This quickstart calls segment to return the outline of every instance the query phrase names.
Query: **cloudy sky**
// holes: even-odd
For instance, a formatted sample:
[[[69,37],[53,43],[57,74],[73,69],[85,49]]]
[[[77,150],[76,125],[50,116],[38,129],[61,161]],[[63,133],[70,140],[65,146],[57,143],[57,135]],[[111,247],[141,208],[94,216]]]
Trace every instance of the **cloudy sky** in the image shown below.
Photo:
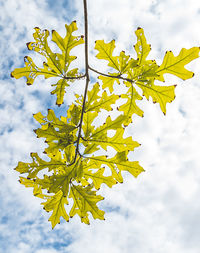
[[[10,73],[14,68],[23,66],[23,57],[29,53],[26,47],[26,43],[32,40],[33,28],[37,26],[44,29],[55,30],[64,35],[64,24],[76,20],[81,34],[83,33],[83,9],[82,0],[31,0],[0,0],[0,74],[0,198],[0,252],[9,253],[78,253],[82,252],[93,253],[126,253],[130,252],[153,253],[200,253],[200,163],[199,159],[200,127],[200,59],[187,66],[196,73],[194,78],[184,82],[180,79],[174,77],[166,76],[168,84],[177,84],[175,101],[167,106],[167,116],[162,115],[159,106],[145,101],[140,105],[145,112],[145,118],[134,117],[134,127],[128,129],[128,134],[143,145],[135,153],[134,159],[139,161],[146,171],[136,179],[126,175],[124,184],[118,185],[112,189],[102,188],[107,199],[100,205],[106,212],[106,221],[92,221],[90,226],[81,223],[77,216],[68,223],[64,221],[53,230],[48,220],[49,215],[40,207],[40,200],[34,197],[31,189],[24,188],[18,181],[18,173],[13,170],[19,161],[29,161],[29,152],[37,152],[41,153],[44,146],[43,141],[36,138],[32,130],[38,126],[31,115],[40,111],[46,113],[47,108],[55,108],[55,98],[49,95],[50,88],[49,81],[38,78],[32,87],[26,86],[25,79],[14,80],[10,78]],[[161,62],[166,50],[171,50],[177,55],[182,47],[188,48],[200,45],[200,2],[195,0],[122,0],[88,0],[89,24],[90,59],[91,65],[102,68],[102,64],[95,60],[94,41],[98,39],[116,40],[116,52],[123,50],[134,56],[133,45],[136,41],[134,31],[139,27],[143,27],[148,41],[152,45],[151,58]],[[66,104],[72,102],[73,95],[67,94],[65,98]],[[81,47],[77,54],[82,55]],[[80,65],[84,62],[80,59]]]

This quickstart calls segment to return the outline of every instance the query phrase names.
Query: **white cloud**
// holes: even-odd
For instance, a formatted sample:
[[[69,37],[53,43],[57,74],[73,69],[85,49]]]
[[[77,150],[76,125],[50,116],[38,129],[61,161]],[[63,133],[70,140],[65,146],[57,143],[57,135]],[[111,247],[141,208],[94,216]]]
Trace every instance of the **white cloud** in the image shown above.
[[[3,77],[0,83],[0,92],[1,96],[0,105],[1,134],[0,157],[1,162],[0,173],[1,188],[0,241],[3,252],[7,253],[24,252],[44,253],[65,252],[77,253],[82,252],[119,252],[166,253],[170,252],[183,253],[198,253],[200,248],[199,235],[200,206],[198,200],[200,192],[199,182],[200,178],[199,146],[200,140],[199,128],[200,124],[200,81],[199,60],[189,66],[195,73],[195,77],[185,82],[178,79],[167,76],[167,83],[179,84],[176,89],[176,100],[167,106],[167,115],[163,116],[158,106],[144,101],[141,106],[145,112],[145,118],[134,117],[134,125],[126,131],[143,145],[134,152],[134,159],[139,160],[141,165],[147,170],[136,179],[126,175],[124,184],[116,186],[112,189],[103,188],[102,193],[107,197],[101,207],[107,210],[106,221],[92,221],[90,226],[82,225],[76,216],[70,223],[63,222],[52,231],[48,219],[49,215],[44,212],[39,204],[39,199],[34,198],[30,189],[25,188],[18,183],[18,173],[12,170],[16,165],[18,161],[29,161],[29,152],[36,151],[41,152],[44,145],[42,141],[37,139],[31,129],[36,128],[36,124],[32,119],[32,114],[40,110],[45,113],[47,108],[55,103],[55,98],[49,95],[50,85],[45,84],[43,79],[38,79],[32,87],[26,87],[25,80],[9,80],[9,73],[15,68],[23,65],[23,56],[29,53],[26,49],[25,43],[32,40],[33,27],[37,26],[51,30],[56,28],[63,36],[65,32],[64,23],[76,19],[81,33],[83,33],[83,19],[82,1],[61,1],[57,2],[36,0],[32,1],[24,0],[20,1],[8,0],[0,1],[1,9],[1,36],[0,40],[1,60],[2,64],[0,68]],[[152,44],[151,58],[156,58],[160,64],[165,51],[170,49],[177,54],[182,47],[198,46],[199,42],[200,4],[193,0],[185,1],[150,1],[88,0],[90,48],[90,62],[97,68],[106,70],[106,66],[93,58],[96,53],[93,49],[95,39],[102,39],[109,40],[116,39],[116,52],[125,49],[128,54],[133,53],[132,45],[136,42],[134,31],[139,26],[144,28],[148,42]],[[67,95],[66,101],[72,102],[72,95]],[[83,48],[76,51],[81,56]],[[83,57],[78,61],[83,65]]]

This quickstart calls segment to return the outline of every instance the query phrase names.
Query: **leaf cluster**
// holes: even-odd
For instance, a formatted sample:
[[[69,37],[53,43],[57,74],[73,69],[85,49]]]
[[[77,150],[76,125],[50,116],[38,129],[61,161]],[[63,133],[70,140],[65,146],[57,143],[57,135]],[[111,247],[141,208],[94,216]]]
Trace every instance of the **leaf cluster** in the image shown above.
[[[159,104],[162,112],[166,114],[166,104],[172,102],[175,97],[175,85],[156,85],[155,81],[165,82],[164,74],[172,74],[184,80],[192,77],[193,73],[185,68],[186,64],[199,57],[199,48],[182,49],[177,57],[171,51],[167,51],[160,66],[153,60],[148,59],[151,47],[147,42],[142,28],[138,28],[135,33],[138,40],[134,47],[137,58],[129,56],[123,51],[118,55],[114,55],[115,41],[107,43],[102,40],[95,41],[95,48],[98,52],[96,58],[106,61],[109,72],[101,72],[88,65],[84,67],[88,70],[97,74],[99,82],[89,84],[91,89],[86,90],[84,97],[76,94],[76,101],[68,107],[66,116],[57,117],[53,109],[49,109],[46,116],[39,112],[33,116],[40,125],[38,129],[34,130],[38,138],[44,138],[47,145],[44,152],[47,156],[46,160],[41,159],[37,153],[31,153],[32,161],[28,163],[20,162],[15,169],[21,174],[27,174],[20,177],[20,183],[27,187],[32,187],[34,195],[44,200],[43,207],[47,212],[52,212],[49,220],[54,228],[60,221],[61,216],[67,221],[75,215],[79,215],[82,222],[89,224],[89,213],[96,219],[104,220],[104,211],[100,210],[98,202],[105,198],[97,194],[103,183],[111,188],[115,184],[123,182],[123,172],[127,172],[136,177],[144,170],[137,161],[131,161],[128,154],[141,145],[130,137],[125,137],[126,126],[132,123],[134,114],[143,117],[143,111],[136,102],[145,98]],[[42,56],[45,60],[42,67],[37,66],[30,57],[25,56],[25,66],[14,70],[10,76],[17,78],[26,77],[28,85],[32,85],[36,77],[41,75],[45,78],[56,77],[58,81],[53,86],[52,94],[57,96],[56,104],[60,106],[64,102],[65,87],[72,87],[74,81],[84,78],[89,82],[89,77],[81,72],[79,68],[72,68],[71,64],[77,57],[71,55],[71,50],[85,42],[83,36],[73,35],[77,28],[76,21],[66,26],[66,34],[63,39],[56,31],[52,31],[52,40],[58,48],[59,52],[53,52],[48,44],[49,32],[36,27],[33,36],[35,41],[27,43],[28,49],[36,52]],[[121,94],[117,95],[114,88],[114,83],[120,87],[123,83],[126,88],[121,90]],[[105,120],[98,119],[103,111],[108,115]],[[113,150],[111,155],[108,151],[108,148]],[[122,101],[121,106],[118,101]]]

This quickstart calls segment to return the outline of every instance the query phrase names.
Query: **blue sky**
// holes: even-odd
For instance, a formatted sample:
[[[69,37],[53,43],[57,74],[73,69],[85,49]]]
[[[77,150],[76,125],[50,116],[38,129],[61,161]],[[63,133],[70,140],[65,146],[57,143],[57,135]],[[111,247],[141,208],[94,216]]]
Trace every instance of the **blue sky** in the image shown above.
[[[65,31],[64,24],[76,20],[81,33],[83,33],[83,13],[81,0],[68,1],[12,0],[0,1],[0,33],[0,50],[1,58],[0,71],[1,75],[0,84],[0,204],[0,252],[9,253],[78,253],[82,252],[93,253],[126,253],[130,252],[153,253],[200,253],[200,203],[199,199],[200,191],[200,173],[199,150],[200,136],[199,132],[200,124],[200,61],[196,60],[187,67],[195,72],[194,78],[184,82],[176,77],[166,76],[167,84],[177,84],[175,101],[167,106],[167,115],[163,116],[158,106],[144,101],[141,106],[146,116],[142,119],[134,116],[134,126],[126,131],[143,146],[136,150],[134,158],[147,170],[136,179],[126,175],[124,184],[118,185],[112,189],[104,187],[101,191],[107,197],[101,207],[106,211],[106,221],[92,221],[90,226],[81,224],[79,218],[75,217],[68,224],[64,221],[53,230],[48,220],[49,214],[45,213],[40,204],[40,200],[33,197],[31,189],[24,188],[18,181],[18,173],[13,170],[19,161],[29,161],[29,152],[37,152],[41,154],[45,145],[42,140],[37,139],[33,131],[37,126],[31,115],[40,111],[45,113],[47,109],[55,107],[55,97],[50,96],[50,81],[38,78],[32,87],[26,86],[24,79],[15,80],[10,78],[10,73],[14,68],[23,66],[23,57],[30,53],[26,48],[26,43],[32,40],[33,28],[37,26],[42,28],[53,29],[64,35]],[[89,21],[90,63],[98,69],[105,69],[105,65],[95,59],[94,41],[98,39],[109,41],[115,38],[117,47],[116,52],[123,50],[134,56],[133,47],[136,41],[134,33],[138,26],[143,27],[148,41],[152,46],[150,57],[160,63],[166,50],[171,50],[177,55],[182,47],[188,48],[200,45],[200,2],[193,0],[154,0],[150,1],[142,0],[88,0]],[[65,99],[66,104],[73,102],[73,96],[67,92]],[[76,51],[80,57],[78,63],[83,64],[82,50]],[[74,89],[83,90],[81,83]]]

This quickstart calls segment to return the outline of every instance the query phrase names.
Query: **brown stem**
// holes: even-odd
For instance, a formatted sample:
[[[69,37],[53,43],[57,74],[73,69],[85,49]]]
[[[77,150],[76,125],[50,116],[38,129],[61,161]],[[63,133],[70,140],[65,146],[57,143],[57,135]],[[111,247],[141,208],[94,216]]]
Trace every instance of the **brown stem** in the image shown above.
[[[96,70],[93,68],[89,66],[88,68],[92,71],[100,75],[112,78],[116,78],[119,79],[133,83],[134,81],[130,79],[122,77],[123,76],[119,75],[114,76],[100,72],[97,70]]]
[[[69,80],[72,79],[78,79],[85,78],[86,75],[85,74],[83,75],[73,77],[67,76],[63,76],[63,79]]]
[[[85,110],[85,106],[87,94],[89,81],[90,81],[89,74],[88,54],[88,23],[87,6],[87,0],[83,0],[84,10],[84,17],[85,35],[85,74],[86,80],[84,96],[83,100],[81,116],[79,126],[79,130],[78,134],[76,147],[74,160],[71,164],[67,165],[70,166],[76,162],[77,156],[77,155],[81,153],[79,153],[79,143],[81,136],[82,125],[83,121],[83,117]]]

